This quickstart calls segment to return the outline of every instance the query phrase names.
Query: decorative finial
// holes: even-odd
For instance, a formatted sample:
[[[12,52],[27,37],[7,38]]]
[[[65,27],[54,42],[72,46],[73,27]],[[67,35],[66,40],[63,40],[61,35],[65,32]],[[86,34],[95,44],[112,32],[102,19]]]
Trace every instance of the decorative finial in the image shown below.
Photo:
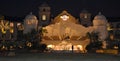
[[[97,13],[100,15],[101,15],[101,12]]]
[[[32,15],[32,12],[30,12],[30,15]]]

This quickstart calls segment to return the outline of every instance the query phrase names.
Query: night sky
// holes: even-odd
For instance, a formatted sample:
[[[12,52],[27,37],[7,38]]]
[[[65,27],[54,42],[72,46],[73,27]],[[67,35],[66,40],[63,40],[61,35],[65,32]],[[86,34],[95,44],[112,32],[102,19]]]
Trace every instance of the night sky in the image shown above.
[[[45,2],[48,3],[48,4],[51,8],[52,15],[55,16],[60,13],[64,10],[66,10],[71,14],[74,16],[78,16],[79,18],[79,12],[80,14],[81,10],[85,9],[94,14],[93,15],[93,16],[97,14],[98,14],[99,11],[103,13],[102,14],[108,17],[120,17],[120,0],[111,0],[113,1],[109,0],[0,0],[0,14],[10,16],[19,16],[17,17],[25,16],[29,14],[31,12],[37,16],[38,14],[38,8],[41,4]]]

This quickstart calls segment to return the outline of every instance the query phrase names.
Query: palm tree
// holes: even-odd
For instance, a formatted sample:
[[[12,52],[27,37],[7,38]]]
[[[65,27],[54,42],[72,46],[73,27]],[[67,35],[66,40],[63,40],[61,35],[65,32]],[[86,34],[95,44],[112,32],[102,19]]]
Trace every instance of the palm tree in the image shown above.
[[[86,46],[87,51],[90,52],[95,52],[97,48],[98,49],[102,48],[102,42],[98,40],[98,33],[92,32],[91,33],[87,33],[88,38],[90,39],[90,43]]]
[[[98,33],[94,32],[89,33],[88,31],[87,36],[90,40],[90,42],[94,42],[98,41]]]

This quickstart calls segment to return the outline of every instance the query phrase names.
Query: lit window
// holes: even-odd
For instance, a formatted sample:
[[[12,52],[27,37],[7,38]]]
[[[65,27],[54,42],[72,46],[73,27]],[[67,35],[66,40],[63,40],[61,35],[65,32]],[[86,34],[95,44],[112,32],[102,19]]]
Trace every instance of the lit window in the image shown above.
[[[69,19],[69,16],[65,15],[63,15],[59,17],[65,21]]]
[[[14,29],[10,29],[10,33],[13,33],[14,31]]]
[[[47,45],[48,50],[49,49],[53,49],[54,47],[54,45]]]
[[[88,14],[85,14],[84,18],[88,18],[87,15]]]
[[[24,30],[24,29],[23,25],[19,25],[21,26],[18,26],[18,30]]]
[[[83,50],[83,46],[81,45],[77,45],[77,49],[78,47],[82,52]]]
[[[10,27],[13,27],[15,25],[12,23],[10,23]]]
[[[42,18],[42,20],[46,20],[46,15],[43,15]]]
[[[17,23],[17,26],[20,26],[21,24],[22,23]]]

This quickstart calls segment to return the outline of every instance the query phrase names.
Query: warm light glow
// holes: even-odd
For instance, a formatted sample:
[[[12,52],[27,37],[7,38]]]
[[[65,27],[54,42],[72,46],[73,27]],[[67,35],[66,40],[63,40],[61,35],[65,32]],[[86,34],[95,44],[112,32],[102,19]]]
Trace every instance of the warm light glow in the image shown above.
[[[31,21],[27,21],[27,24],[31,24]]]
[[[84,17],[84,18],[88,18],[87,13]]]
[[[50,48],[54,48],[54,45],[47,45],[48,50]]]
[[[13,27],[15,25],[12,23],[10,23],[10,27]]]
[[[110,36],[111,41],[112,40],[114,40],[114,35],[112,33]]]
[[[5,34],[6,32],[6,31],[3,27],[2,29],[2,33]]]
[[[31,41],[30,43],[29,41],[27,44],[28,47],[31,47],[32,45]]]
[[[5,46],[3,44],[2,49],[5,49]]]
[[[84,51],[83,50],[83,49],[82,45],[77,45],[78,50]]]
[[[110,25],[111,24],[107,24],[107,29],[108,31],[113,30]]]
[[[22,23],[17,23],[17,26],[20,26],[21,24]]]
[[[46,15],[42,15],[42,20],[46,20]]]
[[[18,47],[20,48],[24,48],[23,47],[19,45]]]
[[[9,29],[9,21],[2,20],[1,19],[0,28]]]
[[[69,16],[65,15],[63,15],[59,17],[65,21],[69,19]]]
[[[10,29],[10,33],[13,33],[14,31],[14,29]]]
[[[7,47],[3,45],[1,48],[1,50],[7,50]]]
[[[23,30],[24,28],[22,24],[18,24],[18,26],[17,24],[18,30]]]
[[[114,49],[118,49],[119,47],[118,46],[114,46]]]

